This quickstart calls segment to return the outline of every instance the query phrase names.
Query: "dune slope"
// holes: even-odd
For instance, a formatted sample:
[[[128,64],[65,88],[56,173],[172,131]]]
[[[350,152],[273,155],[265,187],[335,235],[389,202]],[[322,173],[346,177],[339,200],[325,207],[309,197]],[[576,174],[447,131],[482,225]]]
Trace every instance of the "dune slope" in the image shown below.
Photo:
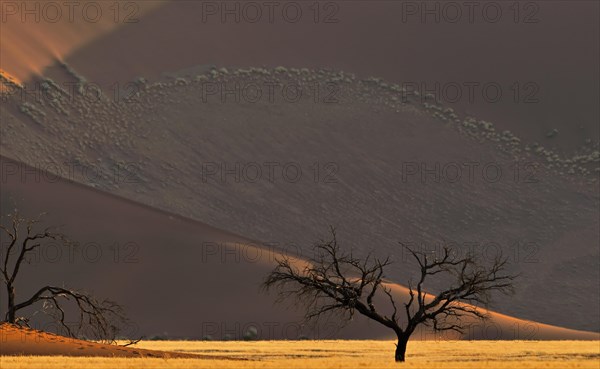
[[[274,259],[294,250],[287,245],[264,245],[194,221],[63,180],[23,181],[9,175],[2,191],[2,212],[10,211],[11,201],[17,201],[23,213],[33,215],[43,210],[49,212],[47,219],[53,224],[64,224],[64,232],[81,245],[73,252],[55,245],[46,245],[37,257],[24,267],[17,284],[20,298],[37,290],[40,283],[62,284],[89,291],[100,297],[107,297],[124,305],[133,322],[123,333],[134,338],[160,336],[164,338],[241,338],[250,326],[257,327],[260,339],[297,339],[304,335],[313,338],[390,338],[394,334],[378,324],[359,316],[340,330],[335,319],[323,322],[317,328],[301,325],[302,308],[296,304],[274,305],[273,296],[262,292],[259,287],[266,274],[273,266]],[[464,338],[479,339],[598,339],[597,334],[555,327],[492,313],[491,320],[485,323],[476,321],[468,322]],[[407,299],[407,289],[390,283],[394,295],[400,301]],[[33,319],[34,327],[45,329],[56,328],[38,315]],[[441,337],[426,331],[418,331],[414,339],[430,339]],[[384,312],[389,308],[385,299],[378,298],[376,302]],[[17,163],[2,159],[3,168]],[[453,334],[441,338],[460,338]],[[300,267],[303,259],[295,259]],[[33,314],[33,309],[23,313]]]
[[[232,14],[221,20],[226,3],[216,2],[216,12],[207,15],[206,2],[176,2],[167,4],[150,12],[138,23],[125,25],[72,51],[65,59],[89,79],[108,88],[118,82],[122,84],[141,76],[153,79],[163,74],[200,64],[234,66],[278,66],[341,69],[364,77],[376,76],[394,83],[416,84],[422,93],[433,91],[439,98],[456,110],[495,122],[501,130],[511,130],[520,137],[569,152],[583,146],[585,138],[598,138],[599,111],[595,108],[599,99],[598,73],[600,32],[596,16],[600,7],[599,3],[582,0],[573,2],[556,1],[528,4],[498,3],[502,16],[495,22],[486,21],[482,4],[477,4],[471,20],[468,7],[458,3],[463,16],[457,21],[449,21],[444,12],[454,13],[454,7],[433,4],[386,1],[340,1],[321,4],[319,18],[315,21],[314,4],[299,2],[303,16],[296,22],[288,22],[282,14],[286,1],[280,2],[271,20],[267,8],[262,8],[262,18],[256,22],[249,22],[240,7],[237,22]],[[433,14],[422,19],[419,12],[407,14],[406,6],[439,8],[436,22]],[[556,138],[545,137],[554,128],[560,132]],[[495,86],[499,86],[501,97],[495,98]],[[472,99],[468,83],[475,83]]]
[[[6,323],[0,323],[0,355],[12,356],[13,355],[39,355],[84,356],[131,357],[164,358],[162,359],[175,358],[216,359],[227,359],[221,356],[200,355],[132,348],[98,343],[71,338],[37,330],[18,326]]]
[[[326,233],[329,224],[336,226],[346,246],[362,253],[372,250],[383,256],[391,255],[397,262],[388,277],[401,285],[410,279],[416,269],[402,253],[399,241],[437,252],[446,244],[490,258],[501,251],[510,258],[512,270],[523,273],[514,299],[498,299],[494,308],[503,313],[571,328],[597,330],[599,322],[598,269],[590,261],[598,259],[598,215],[597,172],[600,158],[597,147],[591,145],[581,154],[570,156],[537,146],[482,119],[463,115],[434,102],[421,102],[420,96],[408,95],[401,87],[378,79],[365,79],[340,71],[277,68],[213,69],[200,65],[155,82],[136,81],[133,96],[117,98],[106,94],[91,102],[88,95],[66,91],[50,79],[40,81],[52,99],[23,102],[18,92],[10,95],[2,110],[2,143],[0,148],[3,155],[123,197],[228,230],[263,243],[292,244],[301,252],[309,252],[310,245]],[[80,81],[83,77],[71,68],[58,65],[52,70],[58,81]],[[270,97],[268,85],[274,83],[284,86],[299,86],[304,93],[296,101],[280,88]],[[245,95],[234,86],[250,86],[255,95]],[[18,166],[5,169],[18,178],[24,175]],[[265,93],[255,102],[256,89]],[[580,314],[567,314],[576,306]]]

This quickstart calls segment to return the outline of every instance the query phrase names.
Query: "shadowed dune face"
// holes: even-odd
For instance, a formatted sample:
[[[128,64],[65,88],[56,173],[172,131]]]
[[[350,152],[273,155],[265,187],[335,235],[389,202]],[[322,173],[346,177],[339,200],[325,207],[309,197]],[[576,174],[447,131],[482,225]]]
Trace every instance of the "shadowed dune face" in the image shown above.
[[[293,246],[305,254],[313,242],[322,237],[329,224],[337,226],[344,245],[360,253],[373,250],[382,256],[390,255],[397,261],[388,278],[400,284],[408,282],[416,268],[402,253],[398,241],[439,253],[444,244],[476,253],[488,261],[501,251],[510,259],[512,271],[524,273],[513,299],[499,298],[493,307],[502,313],[573,328],[596,330],[599,319],[597,293],[598,269],[586,261],[597,258],[598,198],[594,191],[597,154],[589,153],[581,163],[588,175],[568,176],[569,158],[548,157],[523,149],[529,143],[509,133],[499,132],[489,123],[464,117],[433,103],[421,104],[417,96],[407,97],[395,86],[381,81],[365,80],[340,72],[251,69],[230,71],[199,68],[155,84],[139,82],[134,100],[115,103],[109,94],[93,104],[80,95],[22,106],[16,93],[3,108],[4,131],[14,139],[2,142],[2,154],[94,187],[266,243]],[[208,88],[253,83],[260,87],[269,81],[302,83],[307,94],[293,104],[280,97],[253,103],[222,100],[221,93],[208,94]],[[315,100],[314,83],[326,90],[329,82],[338,90],[335,102],[325,102],[326,91]],[[583,312],[575,317],[547,306],[576,306]],[[5,168],[15,178],[23,175],[20,166]],[[54,96],[66,96],[59,89],[49,88]],[[551,294],[545,285],[560,286]]]
[[[462,6],[458,10],[463,15],[455,22],[450,21],[456,10],[442,7],[439,2],[429,4],[406,1],[370,1],[328,2],[329,6],[322,5],[315,23],[315,10],[302,2],[302,16],[293,24],[283,14],[285,1],[271,14],[264,8],[258,21],[252,22],[251,10],[240,6],[238,11],[227,13],[227,9],[235,9],[235,3],[226,8],[226,2],[212,2],[217,8],[209,8],[206,2],[187,1],[165,5],[144,17],[141,22],[125,26],[72,52],[66,60],[91,80],[107,86],[132,80],[140,76],[155,78],[161,74],[200,64],[232,66],[276,66],[341,69],[363,77],[374,76],[396,83],[416,84],[422,93],[432,91],[443,102],[456,109],[496,123],[500,128],[514,131],[521,137],[567,151],[576,150],[588,137],[597,137],[600,117],[596,104],[599,99],[598,73],[600,34],[596,20],[600,5],[594,1],[567,1],[535,2],[515,8],[513,3],[502,3],[499,10],[480,4],[472,11]],[[556,128],[560,133],[553,139],[547,139],[546,134]],[[424,16],[421,12],[428,9],[441,8]],[[494,23],[496,10],[500,15]],[[418,10],[408,8],[417,4]]]
[[[315,23],[315,10],[304,4],[299,22],[293,23],[282,15],[285,2],[271,16],[268,9],[261,9],[262,16],[255,22],[249,22],[250,13],[238,4],[239,12],[227,15],[225,2],[179,2],[168,4],[153,0],[132,2],[132,8],[119,8],[118,15],[106,2],[98,22],[85,21],[93,17],[92,10],[83,11],[87,0],[74,10],[73,22],[68,21],[66,8],[56,24],[46,21],[54,18],[51,9],[37,12],[41,22],[35,22],[31,16],[22,22],[23,8],[10,9],[3,24],[1,68],[23,81],[35,73],[41,73],[53,58],[65,60],[92,81],[108,89],[116,83],[125,83],[141,76],[153,78],[165,73],[200,64],[247,66],[332,67],[365,76],[381,77],[396,83],[405,83],[423,92],[433,92],[439,99],[457,109],[497,123],[502,128],[517,132],[519,136],[562,150],[571,151],[581,146],[586,138],[598,136],[599,111],[593,107],[599,99],[598,48],[600,31],[594,17],[598,12],[598,3],[589,1],[533,3],[516,8],[509,3],[502,4],[498,21],[478,8],[471,14],[468,8],[459,9],[462,15],[457,22],[450,22],[453,9],[434,11],[426,17],[421,14],[422,9],[408,9],[413,2],[376,1],[360,2],[327,2],[338,5],[321,6]],[[556,128],[560,133],[551,140],[545,135]],[[501,97],[495,99],[498,85]]]
[[[18,202],[23,213],[34,215],[42,209],[49,212],[47,222],[66,225],[63,230],[80,245],[73,251],[51,244],[45,245],[40,253],[24,269],[18,283],[18,295],[23,297],[39,288],[40,283],[65,284],[73,288],[80,287],[93,292],[99,297],[108,297],[124,304],[133,322],[124,333],[133,337],[159,335],[169,338],[212,336],[215,340],[226,337],[240,338],[251,325],[257,327],[262,339],[297,339],[304,335],[317,338],[392,338],[394,334],[383,327],[360,316],[339,331],[335,318],[316,329],[300,326],[301,310],[285,305],[274,305],[273,296],[260,292],[259,285],[273,265],[273,260],[282,256],[281,251],[288,249],[259,244],[209,226],[61,180],[20,181],[9,175],[3,185],[2,212],[11,211],[6,205],[11,198]],[[468,321],[464,338],[477,339],[598,339],[597,334],[554,327],[492,313],[489,322]],[[454,333],[442,336],[426,331],[417,331],[415,339],[458,338]],[[398,301],[407,301],[407,288],[390,283],[393,294]],[[38,317],[33,320],[35,326],[52,330],[56,328]],[[376,303],[385,313],[389,308],[385,296],[378,296]],[[296,265],[301,269],[305,262],[295,258]],[[3,165],[11,162],[2,158]]]

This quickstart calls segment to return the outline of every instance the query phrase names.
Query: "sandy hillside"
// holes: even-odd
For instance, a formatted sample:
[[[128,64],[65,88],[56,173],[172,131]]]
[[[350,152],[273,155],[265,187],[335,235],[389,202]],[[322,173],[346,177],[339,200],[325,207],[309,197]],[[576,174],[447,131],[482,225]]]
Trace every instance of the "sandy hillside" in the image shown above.
[[[1,69],[44,95],[39,102],[5,78],[1,82],[12,94],[1,102],[0,154],[113,194],[261,242],[287,246],[302,253],[333,224],[347,246],[362,252],[370,249],[399,261],[388,277],[395,283],[406,283],[415,271],[399,251],[398,240],[438,250],[441,243],[455,243],[489,256],[502,249],[510,258],[513,270],[523,274],[514,298],[499,300],[493,308],[508,315],[578,329],[597,331],[600,327],[598,273],[599,196],[597,190],[599,154],[598,129],[598,26],[593,19],[600,5],[594,2],[546,2],[535,13],[536,23],[515,24],[509,15],[497,23],[479,22],[440,23],[398,22],[402,2],[339,2],[335,23],[316,22],[308,17],[299,22],[220,23],[216,17],[202,23],[202,2],[148,2],[140,10],[140,22],[130,24],[110,22],[65,24],[41,22],[25,26],[15,19],[3,25]],[[495,104],[481,100],[442,105],[422,95],[408,97],[401,87],[402,82],[499,82],[507,98]],[[258,102],[226,99],[218,89],[236,85],[259,85],[264,95]],[[540,89],[537,103],[514,103],[509,87],[515,82],[534,82]],[[12,179],[3,180],[3,198],[24,190],[22,166],[2,168]],[[270,82],[302,86],[303,98],[292,102],[278,90],[273,100],[266,98]],[[182,265],[178,255],[157,247],[153,252],[175,262],[160,273],[138,266],[145,277],[158,279]],[[115,232],[102,233],[107,224],[96,224],[81,235],[83,239],[114,242]],[[438,163],[444,176],[461,167],[461,178],[438,180],[418,167],[435,168]],[[491,181],[480,169],[491,163],[503,171],[499,181]],[[105,95],[90,101],[89,84],[98,82]],[[171,234],[155,234],[151,241],[176,244]],[[82,88],[75,92],[65,88],[64,82],[78,82]],[[471,180],[466,164],[478,164]],[[269,178],[270,165],[275,165],[275,177]],[[120,200],[107,213],[124,206]],[[65,274],[63,281],[79,280]],[[68,203],[66,189],[60,200]],[[80,221],[66,218],[65,225]]]
[[[200,355],[172,352],[123,347],[75,339],[54,334],[33,329],[21,327],[6,323],[0,323],[0,355],[12,356],[13,355],[46,355],[112,357],[132,357],[161,358],[165,359],[172,358],[217,359],[226,359],[222,356]]]
[[[2,111],[2,136],[12,138],[1,142],[2,154],[100,189],[266,243],[293,245],[303,252],[326,232],[328,224],[336,225],[344,243],[360,253],[371,249],[382,255],[391,255],[399,262],[388,277],[396,283],[407,283],[415,268],[400,252],[399,241],[438,251],[444,243],[469,248],[487,258],[502,250],[511,260],[512,269],[523,273],[515,298],[498,300],[493,308],[508,315],[579,329],[597,330],[599,298],[597,282],[598,204],[597,186],[598,154],[596,142],[577,155],[569,155],[533,144],[482,119],[466,116],[433,102],[422,103],[417,96],[407,96],[399,86],[378,79],[365,79],[339,71],[275,68],[212,69],[200,66],[157,82],[137,81],[134,96],[117,101],[107,93],[96,102],[76,92],[72,97],[50,80],[42,81],[51,99],[23,103],[18,93],[12,93]],[[281,85],[298,84],[305,93],[296,103],[277,95],[254,102],[224,100],[219,93],[207,94],[207,87],[253,85],[263,88],[274,81]],[[57,65],[51,70],[57,78],[74,81],[85,78],[70,67]],[[437,166],[440,178],[425,172]],[[477,166],[470,177],[467,164]],[[575,306],[581,314],[568,314]],[[491,164],[495,169],[483,172]],[[330,86],[336,94],[328,95]]]
[[[154,209],[83,186],[63,181],[19,181],[10,175],[2,193],[2,204],[7,204],[11,195],[26,213],[35,214],[41,209],[50,212],[50,219],[57,224],[65,224],[64,231],[82,244],[72,253],[55,245],[45,246],[37,259],[25,266],[18,287],[20,297],[37,290],[42,275],[44,283],[63,284],[92,291],[99,297],[108,297],[124,304],[133,322],[123,333],[135,337],[200,338],[208,335],[217,340],[226,337],[239,338],[252,326],[256,327],[261,339],[287,338],[297,339],[304,335],[313,338],[391,338],[388,330],[359,316],[347,326],[338,331],[335,320],[324,322],[317,330],[299,325],[302,312],[291,305],[274,305],[273,296],[262,293],[258,287],[282,250],[293,251],[290,245],[263,245],[182,217]],[[597,334],[554,327],[492,313],[492,320],[486,323],[470,322],[464,338],[483,339],[598,339]],[[400,302],[408,295],[405,287],[391,285],[394,294]],[[429,331],[415,332],[415,339],[440,338]],[[33,319],[38,328],[51,327],[42,320]],[[3,169],[11,162],[3,160]],[[442,338],[459,338],[448,334]],[[3,212],[9,210],[3,205]]]
[[[463,6],[460,21],[450,23],[440,10],[439,24],[430,16],[421,22],[421,16],[407,14],[406,2],[374,1],[327,2],[330,6],[321,5],[317,23],[309,3],[300,3],[302,15],[296,23],[287,22],[281,12],[287,1],[280,2],[270,22],[267,9],[263,9],[263,17],[257,22],[245,22],[241,7],[239,22],[235,22],[232,16],[221,21],[222,4],[215,15],[207,14],[206,3],[189,1],[168,4],[155,9],[136,24],[128,24],[71,52],[64,59],[89,79],[107,87],[117,82],[123,83],[141,76],[152,79],[162,74],[201,64],[211,64],[228,67],[241,66],[332,68],[353,73],[363,77],[376,76],[394,83],[425,83],[425,89],[433,89],[437,81],[442,88],[455,83],[461,85],[459,99],[452,88],[438,94],[453,108],[496,123],[501,130],[510,129],[520,137],[569,152],[580,148],[586,138],[598,137],[599,112],[595,107],[599,99],[598,74],[600,32],[596,17],[600,4],[588,1],[522,3],[517,14],[512,2],[501,3],[499,20],[491,24],[483,15],[484,2],[479,5],[470,21],[468,9]],[[489,83],[499,84],[502,97],[497,101],[484,98],[494,95],[494,87],[485,95],[482,87]],[[471,102],[466,83],[478,83]],[[550,139],[545,135],[555,128],[560,134]],[[488,9],[490,15],[497,10]]]
[[[0,35],[0,42],[2,49],[0,56],[0,68],[9,73],[20,82],[26,82],[34,75],[41,74],[46,67],[50,65],[57,59],[62,59],[78,48],[115,29],[127,24],[137,23],[152,10],[162,5],[163,1],[135,2],[123,3],[117,8],[114,3],[85,0],[69,4],[58,2],[38,2],[32,3],[5,1],[1,4],[2,18],[2,31]]]

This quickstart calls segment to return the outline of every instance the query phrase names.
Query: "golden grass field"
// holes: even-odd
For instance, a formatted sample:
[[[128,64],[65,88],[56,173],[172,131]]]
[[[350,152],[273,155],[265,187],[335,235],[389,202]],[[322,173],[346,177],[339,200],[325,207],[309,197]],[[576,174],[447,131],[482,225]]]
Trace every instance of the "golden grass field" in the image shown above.
[[[589,368],[598,369],[600,365],[600,341],[409,341],[406,363],[393,362],[393,341],[368,341],[328,340],[324,341],[229,341],[225,342],[211,341],[151,341],[138,343],[135,348],[193,353],[208,355],[217,355],[246,360],[179,359],[139,358],[120,358],[45,356],[0,356],[1,369],[20,368],[34,369],[41,368],[64,369],[154,368],[158,369],[185,368],[322,368],[326,369],[341,368],[476,368],[558,368]]]

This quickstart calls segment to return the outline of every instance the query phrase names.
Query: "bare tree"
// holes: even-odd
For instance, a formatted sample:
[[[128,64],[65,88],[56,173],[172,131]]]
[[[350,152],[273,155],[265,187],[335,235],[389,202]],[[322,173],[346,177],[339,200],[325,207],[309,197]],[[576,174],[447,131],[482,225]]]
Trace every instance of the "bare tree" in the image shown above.
[[[70,337],[77,337],[84,334],[90,338],[109,342],[113,342],[120,328],[127,320],[121,306],[110,300],[99,300],[87,293],[63,287],[48,285],[43,286],[29,298],[18,303],[15,284],[24,263],[28,263],[37,250],[46,242],[60,242],[69,245],[69,240],[54,228],[48,227],[42,230],[37,230],[43,214],[35,219],[23,218],[15,208],[14,214],[7,214],[8,224],[0,223],[0,228],[7,239],[1,244],[2,250],[0,264],[0,272],[7,291],[7,312],[4,321],[15,324],[28,325],[29,318],[17,315],[23,309],[39,304],[42,312],[51,316]],[[66,318],[66,305],[70,302],[79,311],[77,324],[68,324]]]
[[[385,281],[385,268],[391,264],[390,259],[381,260],[369,254],[363,259],[356,258],[350,253],[342,252],[337,242],[335,230],[331,228],[332,240],[319,242],[314,248],[315,253],[307,266],[300,271],[288,257],[278,259],[276,267],[267,277],[263,285],[265,289],[277,288],[279,301],[292,298],[306,305],[305,320],[318,319],[322,316],[332,314],[347,322],[357,312],[393,330],[397,337],[395,356],[397,362],[404,362],[407,343],[411,335],[419,325],[429,326],[438,331],[453,331],[464,333],[463,317],[488,318],[477,306],[487,306],[494,291],[505,293],[511,292],[515,275],[506,274],[506,259],[498,256],[487,269],[472,255],[461,257],[455,256],[449,248],[444,248],[443,255],[433,259],[425,253],[413,250],[403,245],[419,266],[420,274],[417,284],[409,283],[409,298],[400,308]],[[427,276],[444,275],[451,285],[437,294],[427,294],[423,287]],[[379,295],[389,302],[387,315],[376,307],[374,300]]]

